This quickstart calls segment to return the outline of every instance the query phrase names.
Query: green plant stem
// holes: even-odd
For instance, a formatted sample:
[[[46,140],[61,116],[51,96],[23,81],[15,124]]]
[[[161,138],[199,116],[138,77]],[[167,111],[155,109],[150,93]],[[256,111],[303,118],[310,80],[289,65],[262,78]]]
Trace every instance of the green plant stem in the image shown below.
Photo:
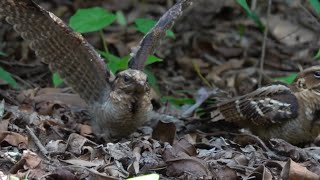
[[[103,30],[99,30],[99,35],[102,41],[105,52],[109,54],[109,49],[108,51],[107,43],[104,38]]]
[[[200,78],[208,87],[212,88],[212,86],[205,77],[201,74],[199,66],[193,61],[192,62],[193,66],[197,74]]]

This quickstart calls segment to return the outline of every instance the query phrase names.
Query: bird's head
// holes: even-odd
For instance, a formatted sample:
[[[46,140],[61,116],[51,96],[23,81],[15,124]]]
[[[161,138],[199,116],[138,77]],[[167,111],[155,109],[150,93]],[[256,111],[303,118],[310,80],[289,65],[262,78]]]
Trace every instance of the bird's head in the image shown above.
[[[313,90],[318,93],[320,93],[320,66],[314,66],[307,69],[306,69],[298,74],[293,83],[297,89],[298,88],[300,90]]]
[[[128,94],[133,94],[137,93],[137,95],[139,94],[143,94],[148,91],[150,90],[147,80],[147,78],[146,74],[139,70],[128,69],[118,73],[115,80],[113,84],[113,88],[115,89],[116,88],[123,91]]]

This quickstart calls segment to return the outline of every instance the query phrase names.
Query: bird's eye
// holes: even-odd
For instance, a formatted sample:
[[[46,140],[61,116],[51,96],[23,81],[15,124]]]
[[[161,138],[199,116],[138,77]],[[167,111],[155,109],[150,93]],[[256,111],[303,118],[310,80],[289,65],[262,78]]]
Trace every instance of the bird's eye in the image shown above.
[[[125,83],[126,82],[129,82],[130,79],[129,76],[125,75],[123,79]]]
[[[314,73],[314,77],[319,78],[320,78],[320,71],[315,71]]]

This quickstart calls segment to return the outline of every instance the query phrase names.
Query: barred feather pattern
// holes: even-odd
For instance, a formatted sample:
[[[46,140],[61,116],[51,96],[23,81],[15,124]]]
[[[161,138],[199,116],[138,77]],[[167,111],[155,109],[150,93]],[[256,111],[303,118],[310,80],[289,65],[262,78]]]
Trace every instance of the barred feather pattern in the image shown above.
[[[57,71],[67,84],[73,88],[88,104],[104,99],[103,97],[111,91],[107,80],[109,76],[109,74],[105,68],[103,60],[100,56],[94,49],[80,34],[75,32],[67,26],[64,22],[54,15],[40,7],[31,0],[0,0],[0,16],[4,16],[7,22],[13,25],[15,30],[20,33],[22,37],[30,43],[30,47],[34,50],[37,56],[41,58],[43,62],[47,63],[52,71]]]
[[[177,19],[179,19],[182,15],[186,9],[192,5],[194,0],[181,0],[173,6],[164,14],[162,16],[158,21],[156,25],[146,34],[137,47],[133,49],[131,54],[131,58],[129,62],[129,67],[132,69],[143,70],[145,62],[146,62],[148,55],[149,55],[153,54],[155,50],[158,46],[165,35],[167,30],[169,30],[173,26]]]
[[[297,99],[288,87],[283,85],[272,85],[270,86],[262,87],[253,92],[241,97],[223,103],[218,105],[218,109],[227,120],[231,122],[245,122],[249,121],[256,125],[266,126],[275,123],[281,123],[286,120],[294,118],[298,116],[298,107],[299,107]]]

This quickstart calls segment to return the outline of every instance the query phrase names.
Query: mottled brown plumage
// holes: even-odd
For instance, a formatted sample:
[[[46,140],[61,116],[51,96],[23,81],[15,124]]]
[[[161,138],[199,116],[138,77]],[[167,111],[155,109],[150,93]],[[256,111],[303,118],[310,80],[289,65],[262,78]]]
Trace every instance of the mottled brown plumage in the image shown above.
[[[314,66],[298,74],[294,82],[290,86],[280,85],[272,85],[260,88],[251,93],[238,97],[226,102],[221,103],[214,107],[212,113],[213,121],[225,119],[224,120],[235,123],[243,127],[249,128],[253,133],[265,140],[272,138],[280,138],[294,144],[312,141],[320,132],[320,66]]]
[[[110,75],[109,71],[105,68],[104,61],[94,49],[80,34],[75,32],[56,16],[40,7],[31,0],[0,0],[0,17],[4,16],[8,23],[12,24],[15,30],[20,33],[22,37],[30,43],[30,47],[34,50],[37,56],[47,63],[52,71],[57,71],[67,84],[73,88],[87,103],[93,117],[93,121],[94,133],[102,137],[106,140],[110,140],[123,137],[133,132],[147,120],[147,114],[152,108],[150,101],[150,90],[147,83],[147,77],[142,71],[148,55],[153,53],[166,30],[170,29],[177,18],[181,16],[183,10],[191,4],[192,0],[182,0],[175,5],[165,13],[155,26],[143,39],[135,50],[129,64],[129,69],[118,73],[114,81],[109,82]]]

